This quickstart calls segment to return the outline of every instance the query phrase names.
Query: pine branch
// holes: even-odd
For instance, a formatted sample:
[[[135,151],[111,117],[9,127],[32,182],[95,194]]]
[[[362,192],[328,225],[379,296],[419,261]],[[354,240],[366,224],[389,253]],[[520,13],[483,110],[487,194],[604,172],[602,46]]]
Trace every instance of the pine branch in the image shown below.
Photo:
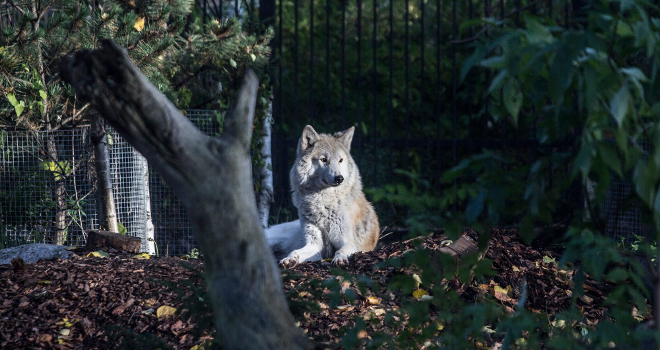
[[[8,3],[18,11],[23,15],[25,14],[24,10],[18,6],[11,0],[7,0]]]

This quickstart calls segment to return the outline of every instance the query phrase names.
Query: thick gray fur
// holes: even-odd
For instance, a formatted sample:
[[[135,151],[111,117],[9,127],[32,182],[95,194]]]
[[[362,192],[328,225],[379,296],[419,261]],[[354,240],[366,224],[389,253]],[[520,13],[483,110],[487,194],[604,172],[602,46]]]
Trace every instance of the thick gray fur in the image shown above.
[[[281,259],[280,264],[288,266],[307,261],[315,261],[332,257],[333,264],[346,265],[351,254],[360,251],[370,251],[374,249],[379,237],[379,230],[378,218],[372,205],[367,201],[362,189],[362,184],[358,169],[350,153],[350,147],[354,132],[354,127],[332,135],[318,133],[309,125],[304,128],[298,146],[296,160],[290,173],[293,204],[298,208],[299,220],[274,226],[266,230],[266,237],[277,258]]]

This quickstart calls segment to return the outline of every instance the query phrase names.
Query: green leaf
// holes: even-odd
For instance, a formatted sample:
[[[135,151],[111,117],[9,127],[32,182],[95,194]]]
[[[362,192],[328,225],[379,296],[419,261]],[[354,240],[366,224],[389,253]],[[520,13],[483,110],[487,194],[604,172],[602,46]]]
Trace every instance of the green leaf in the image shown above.
[[[614,145],[607,143],[602,142],[597,145],[598,153],[601,157],[608,168],[621,178],[623,178],[622,166],[622,162]]]
[[[237,63],[232,59],[230,57],[229,61],[230,65],[234,68],[238,67],[237,66]]]
[[[47,99],[47,93],[43,90],[39,90],[39,94],[42,99]]]
[[[545,43],[548,44],[553,42],[554,38],[551,33],[549,28],[543,25],[528,15],[525,19],[527,30],[524,32],[530,44],[541,44]]]
[[[506,61],[504,56],[495,56],[484,59],[480,62],[480,66],[489,68],[494,69],[501,69],[505,67],[506,65]]]
[[[16,98],[14,94],[10,93],[6,95],[11,105],[15,107],[15,106],[19,104],[19,103]]]
[[[616,121],[619,127],[621,127],[626,115],[629,108],[630,102],[630,94],[627,85],[623,83],[623,85],[612,99],[610,102],[610,111],[612,115]]]
[[[18,117],[21,115],[25,108],[25,104],[24,101],[20,101],[20,103],[14,106],[17,117]]]
[[[25,102],[23,101],[18,101],[15,96],[15,95],[11,93],[6,95],[10,103],[15,109],[15,110],[17,117],[20,117],[25,108]]]
[[[468,223],[474,223],[478,217],[484,209],[484,204],[486,196],[485,190],[481,190],[477,196],[471,198],[468,202],[466,209],[466,218]]]
[[[123,235],[126,235],[127,233],[127,229],[119,222],[117,222],[118,228],[119,233]]]
[[[616,28],[616,34],[623,37],[631,37],[634,35],[632,27],[626,22],[624,21],[619,21]]]
[[[625,281],[628,277],[628,271],[620,267],[617,267],[607,273],[606,278],[611,281],[615,283],[617,283]]]
[[[514,126],[518,126],[518,117],[520,109],[522,105],[523,96],[520,90],[520,85],[516,79],[509,79],[504,88],[503,94],[505,106],[512,117],[514,122]]]
[[[647,82],[650,80],[649,79],[639,68],[635,67],[630,67],[628,68],[621,68],[620,71],[631,78],[632,78],[641,82]]]
[[[508,70],[504,69],[498,73],[498,74],[492,81],[487,91],[490,95],[493,91],[501,86],[504,80],[508,75]]]

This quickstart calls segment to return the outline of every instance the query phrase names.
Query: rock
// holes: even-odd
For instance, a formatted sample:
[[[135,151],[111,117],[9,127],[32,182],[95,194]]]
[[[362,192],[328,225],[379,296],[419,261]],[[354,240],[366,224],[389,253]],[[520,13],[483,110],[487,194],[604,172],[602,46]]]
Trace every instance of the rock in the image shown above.
[[[11,264],[12,259],[17,258],[21,258],[24,262],[28,264],[36,262],[40,260],[51,260],[57,258],[66,259],[73,253],[67,250],[64,246],[40,243],[29,244],[0,250],[0,265]]]

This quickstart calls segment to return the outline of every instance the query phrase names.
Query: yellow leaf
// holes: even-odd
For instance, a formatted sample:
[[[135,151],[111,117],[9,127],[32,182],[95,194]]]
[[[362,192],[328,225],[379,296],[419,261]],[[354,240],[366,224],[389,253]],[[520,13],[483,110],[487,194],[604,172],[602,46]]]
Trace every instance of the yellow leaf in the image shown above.
[[[73,326],[77,321],[78,320],[75,320],[71,321],[67,319],[69,318],[63,318],[63,320],[57,323],[57,324],[62,326],[66,328],[69,328]]]
[[[374,305],[380,304],[381,300],[379,298],[372,296],[370,296],[366,298],[369,304]]]
[[[414,291],[413,294],[414,297],[419,299],[423,297],[425,295],[429,295],[427,294],[429,293],[422,289],[418,289]]]
[[[412,277],[415,282],[415,287],[417,288],[422,284],[422,280],[421,279],[417,274],[413,274]]]
[[[93,257],[104,258],[109,257],[109,254],[101,250],[97,251],[88,253],[86,257]]]
[[[191,350],[200,350],[211,349],[212,344],[212,340],[210,339],[208,339],[206,340],[200,344],[194,346],[189,349]]]
[[[134,255],[133,258],[142,260],[143,259],[150,259],[150,255],[147,253],[140,253],[142,254]]]
[[[41,281],[37,281],[37,284],[51,284],[51,281],[47,280],[43,280]]]
[[[162,318],[172,316],[176,313],[176,308],[169,306],[165,305],[160,307],[156,310],[156,314],[158,318]]]
[[[139,32],[141,32],[143,30],[145,23],[145,18],[141,17],[139,17],[136,21],[134,25],[134,28]]]
[[[498,285],[494,285],[494,294],[495,298],[501,301],[509,301],[512,299],[508,296],[509,292],[509,288],[503,288]]]

